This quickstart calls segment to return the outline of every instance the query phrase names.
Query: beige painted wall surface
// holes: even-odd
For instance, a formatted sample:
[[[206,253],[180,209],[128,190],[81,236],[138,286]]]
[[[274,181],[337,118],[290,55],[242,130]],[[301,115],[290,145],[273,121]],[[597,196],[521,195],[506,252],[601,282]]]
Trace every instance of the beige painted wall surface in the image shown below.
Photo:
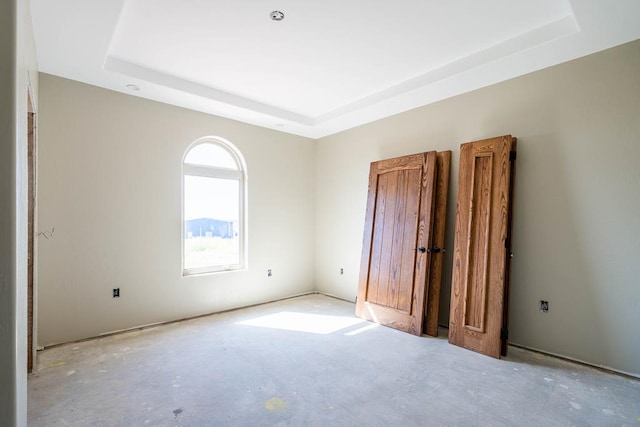
[[[0,425],[14,426],[26,426],[27,382],[27,169],[27,95],[31,83],[35,109],[37,106],[37,69],[29,3],[25,0],[11,0],[0,2],[0,244]]]
[[[316,266],[318,290],[351,300],[355,299],[360,261],[369,162],[423,151],[452,149],[454,153],[448,222],[447,247],[452,249],[459,149],[461,143],[506,134],[518,137],[518,152],[515,203],[510,334],[511,342],[640,375],[640,227],[640,40],[616,48],[321,139],[317,146],[316,165]],[[440,322],[448,324],[452,250],[446,255]],[[539,311],[539,299],[550,300],[550,312]]]
[[[41,231],[56,229],[51,239],[39,238],[39,343],[45,345],[94,336],[111,331],[219,311],[290,296],[314,290],[314,146],[311,140],[105,90],[42,73],[40,80],[39,199],[39,226]],[[249,222],[248,271],[181,277],[181,164],[184,152],[193,141],[204,136],[219,136],[232,142],[244,155],[248,171]],[[120,287],[122,297],[113,300],[111,293],[115,287]],[[268,268],[273,269],[273,277],[267,278]]]

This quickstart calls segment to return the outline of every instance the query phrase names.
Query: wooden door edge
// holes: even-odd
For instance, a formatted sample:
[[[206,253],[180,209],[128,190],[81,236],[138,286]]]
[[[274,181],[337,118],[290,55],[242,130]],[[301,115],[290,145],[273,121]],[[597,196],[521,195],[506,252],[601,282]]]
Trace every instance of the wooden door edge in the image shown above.
[[[438,322],[440,293],[444,260],[446,231],[446,222],[449,184],[450,178],[450,170],[452,151],[448,150],[437,153],[436,189],[435,214],[433,225],[433,247],[437,247],[440,251],[436,253],[432,253],[432,261],[429,280],[427,286],[427,299],[425,312],[424,331],[426,335],[438,337]]]
[[[517,138],[513,137],[510,152],[510,160],[511,164],[509,181],[510,183],[508,207],[507,218],[507,233],[508,245],[505,256],[505,279],[503,294],[503,315],[501,331],[501,343],[500,356],[507,357],[509,333],[508,323],[509,319],[509,304],[511,280],[510,281],[511,269],[512,236],[514,193],[516,165],[517,142]]]

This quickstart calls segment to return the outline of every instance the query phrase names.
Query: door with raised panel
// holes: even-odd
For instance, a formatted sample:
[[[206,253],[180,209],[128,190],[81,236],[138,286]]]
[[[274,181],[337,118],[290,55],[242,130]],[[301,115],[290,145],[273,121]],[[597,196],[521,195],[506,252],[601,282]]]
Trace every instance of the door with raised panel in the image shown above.
[[[511,215],[516,139],[507,135],[495,138],[463,144],[460,153],[459,173],[452,280],[449,338],[450,343],[497,358],[506,355],[510,249],[511,239]]]
[[[417,335],[422,333],[427,281],[429,276],[435,194],[437,152],[429,152],[375,162],[371,163],[361,266],[355,315],[362,318]]]

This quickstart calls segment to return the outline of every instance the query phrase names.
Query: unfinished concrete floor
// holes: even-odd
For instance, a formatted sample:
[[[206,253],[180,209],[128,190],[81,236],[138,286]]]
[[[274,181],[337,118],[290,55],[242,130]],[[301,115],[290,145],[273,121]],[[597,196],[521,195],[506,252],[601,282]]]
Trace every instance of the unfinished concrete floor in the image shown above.
[[[37,371],[29,377],[29,426],[365,426],[574,426],[640,426],[640,381],[605,372],[512,347],[506,360],[495,360],[448,344],[446,338],[417,337],[356,319],[353,304],[319,295],[310,295],[284,301],[48,349],[39,353]]]

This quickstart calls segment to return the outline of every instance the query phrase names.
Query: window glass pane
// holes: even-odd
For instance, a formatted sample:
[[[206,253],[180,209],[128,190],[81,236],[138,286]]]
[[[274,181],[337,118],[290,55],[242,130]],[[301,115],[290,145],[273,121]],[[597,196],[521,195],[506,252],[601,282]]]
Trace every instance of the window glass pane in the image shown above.
[[[185,220],[184,241],[184,268],[189,269],[207,267],[222,267],[240,264],[239,245],[239,230],[240,180],[234,180],[184,175],[184,216]]]
[[[238,171],[238,166],[232,155],[225,149],[219,145],[207,143],[203,143],[192,148],[187,154],[184,162],[189,164],[209,166],[233,169]]]

